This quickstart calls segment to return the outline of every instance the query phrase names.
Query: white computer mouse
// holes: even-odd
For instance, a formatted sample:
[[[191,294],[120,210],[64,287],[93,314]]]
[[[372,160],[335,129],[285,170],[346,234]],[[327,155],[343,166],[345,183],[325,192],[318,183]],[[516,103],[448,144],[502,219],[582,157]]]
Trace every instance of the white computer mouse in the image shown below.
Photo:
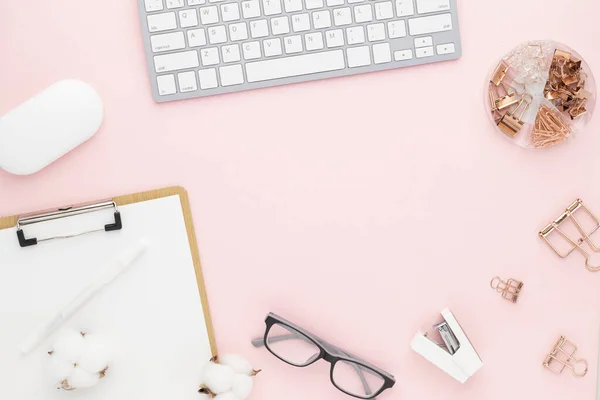
[[[30,175],[44,168],[93,136],[100,128],[103,118],[103,106],[100,96],[90,85],[78,80],[63,80],[52,85],[6,114],[0,117],[0,168],[17,175]]]

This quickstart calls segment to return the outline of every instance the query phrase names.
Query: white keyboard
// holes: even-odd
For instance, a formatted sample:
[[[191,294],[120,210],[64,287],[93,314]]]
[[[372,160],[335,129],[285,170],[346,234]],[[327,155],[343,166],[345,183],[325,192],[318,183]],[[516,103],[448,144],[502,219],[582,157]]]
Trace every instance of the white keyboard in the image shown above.
[[[461,56],[456,0],[388,0],[378,1],[356,0],[138,0],[153,97],[158,102],[205,96],[297,82],[369,72],[455,59]]]

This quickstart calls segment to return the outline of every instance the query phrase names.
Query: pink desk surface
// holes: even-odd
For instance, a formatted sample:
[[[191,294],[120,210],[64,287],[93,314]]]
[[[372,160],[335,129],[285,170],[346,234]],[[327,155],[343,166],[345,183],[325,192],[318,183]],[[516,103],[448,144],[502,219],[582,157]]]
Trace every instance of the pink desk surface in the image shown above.
[[[31,0],[27,2],[0,1],[0,115],[54,81],[73,76],[95,85],[106,105],[105,123],[98,136],[34,177],[16,177],[0,171],[0,214],[7,215],[177,184],[189,190],[220,352],[242,352],[265,372],[258,376],[252,400],[348,399],[330,385],[326,362],[302,370],[286,366],[262,349],[251,348],[250,339],[263,333],[265,315],[271,310],[394,373],[398,384],[380,399],[453,399],[470,400],[539,399],[594,399],[600,316],[600,274],[588,273],[579,254],[562,261],[537,237],[537,231],[578,196],[600,213],[600,116],[595,117],[584,133],[568,144],[549,151],[522,151],[492,130],[481,102],[486,72],[500,55],[525,39],[550,38],[566,43],[582,54],[600,79],[600,3],[591,0],[461,1],[459,7],[464,55],[460,61],[161,105],[151,100],[135,0],[105,0],[100,2]],[[411,351],[408,344],[416,331],[437,321],[437,312],[447,306],[455,313],[486,365],[463,386]],[[584,379],[555,375],[541,367],[542,360],[561,333],[580,345],[579,355],[590,362],[590,371]],[[518,306],[503,301],[488,285],[495,275],[518,278],[526,283]]]

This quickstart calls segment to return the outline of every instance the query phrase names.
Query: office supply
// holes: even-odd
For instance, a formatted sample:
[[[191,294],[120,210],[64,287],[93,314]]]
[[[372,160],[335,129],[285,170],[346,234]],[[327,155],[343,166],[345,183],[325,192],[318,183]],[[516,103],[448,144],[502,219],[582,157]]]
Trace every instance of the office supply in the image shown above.
[[[560,113],[556,110],[549,107],[545,104],[541,104],[539,108],[531,135],[531,143],[533,147],[538,148],[548,147],[558,143],[568,138],[572,132],[571,128],[563,119]]]
[[[394,386],[395,378],[389,373],[327,342],[313,334],[273,313],[269,313],[265,321],[266,327],[264,337],[252,340],[252,344],[256,347],[264,346],[275,356],[288,364],[298,367],[305,367],[312,364],[318,360],[323,359],[331,364],[330,377],[332,384],[338,389],[348,395],[362,399],[373,399],[385,390]]]
[[[510,136],[513,137],[520,131],[523,126],[524,122],[522,121],[523,115],[533,100],[531,96],[525,93],[521,96],[517,106],[513,110],[506,113],[497,124],[501,131]],[[529,100],[525,100],[527,97]],[[498,101],[497,103],[497,109],[498,107]],[[514,115],[517,113],[518,111],[518,115]]]
[[[202,362],[217,354],[187,194],[182,188],[168,188],[159,190],[117,197],[101,204],[115,202],[123,229],[107,231],[102,227],[115,221],[115,209],[111,206],[94,208],[84,206],[85,212],[72,213],[77,207],[46,214],[52,217],[38,219],[22,228],[24,238],[60,238],[21,248],[17,232],[18,216],[0,219],[0,355],[0,375],[13,384],[4,386],[2,393],[6,398],[59,400],[66,394],[51,388],[55,384],[44,371],[53,336],[42,342],[38,349],[25,357],[20,352],[21,341],[45,321],[50,320],[93,279],[108,261],[144,237],[150,243],[144,255],[105,290],[100,291],[66,323],[64,327],[100,333],[116,341],[116,350],[112,362],[118,369],[114,376],[86,393],[86,400],[121,400],[139,398],[154,400],[169,398],[196,400],[199,374]],[[69,215],[56,219],[57,214]]]
[[[411,342],[411,348],[416,352],[461,383],[465,382],[483,366],[483,363],[473,346],[468,339],[465,333],[452,313],[447,308],[441,311],[443,321],[433,327],[441,334],[444,344],[439,344],[429,338],[427,333],[417,332]]]
[[[595,266],[591,264],[591,258],[594,253],[600,252],[600,248],[594,243],[591,237],[600,227],[600,220],[584,204],[581,199],[577,199],[567,207],[565,211],[541,230],[538,235],[554,250],[554,252],[562,258],[566,258],[575,250],[579,251],[585,258],[585,264],[587,269],[593,272],[600,271],[600,265]],[[562,246],[559,249],[549,238],[554,232],[566,242],[566,247]],[[569,224],[577,230],[577,235],[573,236],[560,226]],[[583,245],[585,242],[590,250],[586,251]],[[581,216],[579,220],[576,215],[576,213]]]
[[[556,374],[561,374],[565,368],[571,369],[574,376],[577,377],[582,377],[586,375],[588,370],[588,363],[586,360],[574,358],[578,348],[574,343],[566,339],[564,335],[560,337],[549,354],[545,359],[542,365]]]
[[[523,286],[522,282],[515,280],[511,278],[507,281],[503,281],[500,277],[494,277],[490,283],[491,288],[496,290],[499,293],[501,293],[501,297],[506,300],[516,303],[518,299],[521,290]]]
[[[590,121],[592,112],[595,107],[596,90],[594,78],[590,68],[580,56],[566,45],[550,40],[524,42],[517,46],[502,57],[489,73],[489,82],[485,92],[485,104],[490,110],[490,119],[506,137],[514,143],[524,148],[543,149],[562,143],[582,130]]]
[[[348,75],[456,59],[461,56],[461,49],[456,0],[407,0],[372,2],[361,0],[207,0],[138,0],[142,32],[154,101],[162,102]]]
[[[99,130],[103,117],[103,104],[98,94],[89,84],[76,80],[64,80],[54,84],[0,118],[0,168],[17,175],[28,175],[39,171],[89,139]]]
[[[550,101],[561,111],[567,111],[571,119],[577,119],[587,112],[586,105],[587,101],[592,97],[592,94],[584,89],[586,83],[587,77],[586,73],[582,71],[582,60],[578,59],[569,52],[556,49],[552,61],[547,81],[544,90],[544,95],[546,99]]]
[[[89,301],[101,290],[113,281],[141,256],[145,252],[148,245],[147,241],[142,239],[125,252],[120,254],[100,271],[92,281],[64,307],[60,311],[57,315],[50,320],[37,332],[27,338],[21,347],[21,351],[25,354],[27,354],[34,349],[49,335],[61,326],[76,312]]]

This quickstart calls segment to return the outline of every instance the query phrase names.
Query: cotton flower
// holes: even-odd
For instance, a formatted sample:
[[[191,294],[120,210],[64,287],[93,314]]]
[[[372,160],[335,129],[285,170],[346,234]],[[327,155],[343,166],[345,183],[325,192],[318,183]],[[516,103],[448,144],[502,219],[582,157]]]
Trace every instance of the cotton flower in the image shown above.
[[[237,355],[226,355],[221,358],[215,356],[202,368],[201,375],[202,384],[199,391],[202,395],[214,400],[245,400],[249,395],[253,387],[253,377],[261,370],[254,370],[249,362]]]
[[[71,330],[63,330],[59,334],[51,351],[49,350],[51,371],[59,389],[70,390],[95,386],[101,379],[105,377],[108,369],[110,355],[109,346],[106,340],[101,336],[84,333]]]

